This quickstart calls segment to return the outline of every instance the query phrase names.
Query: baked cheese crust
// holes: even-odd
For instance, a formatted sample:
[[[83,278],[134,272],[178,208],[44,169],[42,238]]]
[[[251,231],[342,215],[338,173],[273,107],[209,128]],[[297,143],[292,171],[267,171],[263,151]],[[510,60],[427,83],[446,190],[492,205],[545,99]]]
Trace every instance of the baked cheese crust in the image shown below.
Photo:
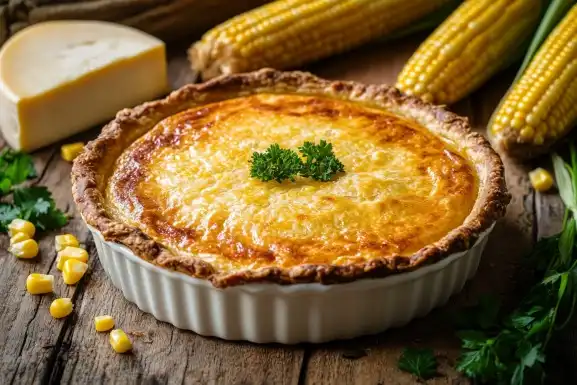
[[[154,240],[181,255],[201,258],[223,273],[268,267],[288,268],[304,264],[344,265],[366,261],[379,257],[409,256],[425,246],[437,241],[462,224],[470,213],[477,197],[478,186],[475,169],[460,154],[456,145],[433,134],[416,122],[368,105],[320,96],[269,93],[245,96],[192,108],[165,119],[126,149],[118,159],[108,182],[105,195],[107,210],[114,219],[138,228]],[[264,151],[273,143],[296,150],[305,140],[317,143],[322,139],[332,143],[335,154],[345,167],[345,171],[327,183],[298,177],[295,182],[264,182],[250,177],[250,160],[254,151]]]

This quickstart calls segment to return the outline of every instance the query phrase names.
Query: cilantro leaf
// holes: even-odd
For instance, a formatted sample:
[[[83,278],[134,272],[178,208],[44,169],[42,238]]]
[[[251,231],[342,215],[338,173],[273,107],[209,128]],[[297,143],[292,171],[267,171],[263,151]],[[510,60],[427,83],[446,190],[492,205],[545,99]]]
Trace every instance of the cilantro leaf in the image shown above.
[[[297,153],[289,149],[283,149],[277,144],[273,144],[263,153],[254,152],[252,156],[250,173],[251,177],[265,181],[275,180],[280,183],[284,180],[289,179],[293,182],[296,175],[301,171],[303,164]]]
[[[61,227],[67,223],[67,218],[65,214],[56,208],[55,203],[49,190],[45,187],[38,186],[32,187],[17,187],[26,180],[37,176],[32,157],[24,153],[5,148],[0,153],[0,195],[7,195],[12,193],[12,203],[0,202],[0,231],[7,231],[9,223],[16,218],[20,218],[30,221],[40,230],[48,230]]]
[[[429,379],[433,377],[437,374],[437,368],[438,364],[433,352],[431,349],[427,349],[405,348],[398,362],[398,368],[403,371],[410,373],[423,380]]]
[[[8,231],[8,226],[11,221],[19,217],[21,213],[20,209],[9,203],[0,202],[0,231],[4,232]]]
[[[0,153],[0,188],[3,194],[7,194],[9,191],[11,186],[20,184],[28,179],[33,178],[37,176],[34,166],[33,160],[31,156],[22,152],[15,151],[9,148],[5,148]]]
[[[20,210],[20,218],[30,221],[37,227],[42,230],[49,230],[59,228],[63,226],[67,223],[67,217],[63,212],[56,208],[55,203],[50,193],[46,187],[38,186],[33,187],[19,188],[14,189],[14,203]]]
[[[325,140],[321,140],[318,146],[311,142],[306,142],[298,149],[306,159],[300,175],[311,178],[318,181],[329,181],[337,172],[344,172],[344,166],[336,157],[333,151],[331,143],[327,143]]]

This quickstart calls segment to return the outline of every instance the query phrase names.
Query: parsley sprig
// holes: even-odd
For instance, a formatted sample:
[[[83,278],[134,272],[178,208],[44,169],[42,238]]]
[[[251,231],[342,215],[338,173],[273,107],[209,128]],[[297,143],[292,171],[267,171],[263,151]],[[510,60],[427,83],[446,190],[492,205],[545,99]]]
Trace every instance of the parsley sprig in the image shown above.
[[[32,158],[24,153],[7,148],[0,152],[0,200],[0,231],[6,231],[9,224],[13,219],[20,218],[31,222],[41,230],[49,230],[64,226],[67,222],[67,218],[64,213],[57,208],[51,194],[46,187],[38,186],[26,187],[20,186],[24,181],[37,177]]]
[[[336,173],[344,171],[344,166],[336,157],[333,151],[331,142],[330,144],[323,140],[322,139],[318,145],[310,142],[305,142],[299,149],[300,153],[304,156],[306,160],[300,173],[304,177],[309,177],[318,181],[329,181]]]
[[[498,318],[496,305],[486,301],[480,305],[486,309],[478,312],[486,312],[482,324],[477,324],[471,329],[459,332],[464,351],[460,358],[457,369],[480,383],[522,385],[533,383],[542,383],[546,380],[545,365],[549,344],[554,333],[565,327],[574,316],[577,300],[577,249],[574,244],[577,231],[577,149],[571,144],[570,149],[570,162],[566,163],[561,157],[555,154],[552,157],[558,189],[566,208],[562,230],[559,234],[539,240],[527,261],[531,263],[539,278],[528,294],[510,314]],[[487,318],[486,314],[489,307],[492,317]]]
[[[297,175],[319,181],[329,181],[336,174],[340,172],[344,172],[344,166],[336,157],[333,151],[332,144],[322,139],[318,145],[311,142],[304,142],[303,146],[299,147],[299,151],[305,160],[304,162],[295,151],[281,148],[278,144],[273,144],[263,153],[254,152],[250,162],[251,166],[250,173],[251,177],[265,181],[275,180],[280,183],[284,180],[288,179],[294,182]]]
[[[251,161],[251,177],[265,181],[275,180],[279,183],[286,179],[293,181],[295,177],[302,169],[302,162],[297,153],[289,149],[283,149],[277,144],[273,144],[263,153],[254,152]]]
[[[435,355],[431,349],[405,348],[398,362],[398,366],[400,370],[410,373],[422,380],[426,380],[434,377],[437,373],[438,364]]]

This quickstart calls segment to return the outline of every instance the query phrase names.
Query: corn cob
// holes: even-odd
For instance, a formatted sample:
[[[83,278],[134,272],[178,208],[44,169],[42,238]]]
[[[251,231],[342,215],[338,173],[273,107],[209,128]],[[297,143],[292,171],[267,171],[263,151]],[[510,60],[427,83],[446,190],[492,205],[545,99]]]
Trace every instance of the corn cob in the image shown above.
[[[445,20],[417,50],[409,60],[398,77],[396,87],[408,94],[416,95],[426,101],[442,104],[451,104],[462,98],[477,88],[508,63],[504,58],[511,57],[512,52],[522,47],[522,42],[531,36],[540,19],[541,0],[467,0]]]
[[[543,153],[558,139],[566,134],[577,121],[577,6],[575,4],[544,42],[519,80],[509,91],[492,117],[488,132],[497,146],[519,158],[528,158]]]
[[[406,26],[433,11],[450,2],[450,0],[411,0],[408,5],[406,0],[278,0],[233,18],[209,31],[189,49],[189,56],[193,69],[200,72],[204,80],[220,75],[253,70],[263,67],[272,67],[278,69],[293,68],[304,64],[351,48]]]

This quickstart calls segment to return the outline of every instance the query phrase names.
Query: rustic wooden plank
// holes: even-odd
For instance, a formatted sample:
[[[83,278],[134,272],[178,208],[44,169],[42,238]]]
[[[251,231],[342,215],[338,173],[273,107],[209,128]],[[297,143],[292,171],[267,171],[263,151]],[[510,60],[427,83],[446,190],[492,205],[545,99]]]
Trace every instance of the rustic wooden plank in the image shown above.
[[[529,250],[533,240],[533,196],[527,177],[527,168],[508,159],[504,159],[506,166],[506,178],[513,198],[505,218],[497,224],[489,241],[476,278],[467,284],[463,292],[442,309],[434,311],[426,317],[412,322],[404,328],[390,330],[382,334],[349,341],[317,346],[312,349],[307,365],[306,384],[338,383],[343,384],[415,384],[415,377],[397,370],[397,361],[403,347],[414,346],[434,348],[440,363],[439,372],[441,376],[427,382],[431,384],[445,384],[468,383],[453,368],[459,353],[459,342],[455,337],[449,316],[461,306],[475,301],[481,293],[489,292],[498,294],[512,301],[516,295],[520,259]],[[417,36],[412,41],[382,46],[365,47],[349,55],[342,55],[329,67],[312,67],[313,71],[328,77],[356,80],[368,83],[384,83],[393,84],[398,72],[419,41]],[[510,82],[512,71],[497,77],[488,85],[454,107],[456,112],[469,117],[474,128],[483,133],[491,113]],[[362,352],[357,360],[351,360],[351,350],[355,356]],[[390,65],[387,57],[394,57]]]
[[[15,258],[6,251],[8,244],[7,236],[0,237],[0,282],[5,298],[0,304],[0,321],[5,328],[3,333],[0,333],[0,354],[2,358],[0,365],[0,372],[7,383],[35,383],[41,381],[50,367],[50,358],[67,321],[54,320],[49,314],[48,307],[51,301],[57,295],[39,296],[28,295],[25,290],[25,281],[28,274],[34,272],[50,273],[56,275],[55,292],[59,296],[73,296],[74,289],[67,288],[60,279],[54,264],[56,255],[53,245],[53,236],[56,231],[38,235],[40,250],[39,257],[32,261],[22,261]],[[34,158],[40,176],[35,183],[45,185],[51,190],[60,209],[70,208],[70,192],[69,171],[60,171],[62,167],[55,167],[56,163],[61,162],[55,147],[39,151]],[[73,231],[77,233],[78,220],[74,219],[61,231]]]

